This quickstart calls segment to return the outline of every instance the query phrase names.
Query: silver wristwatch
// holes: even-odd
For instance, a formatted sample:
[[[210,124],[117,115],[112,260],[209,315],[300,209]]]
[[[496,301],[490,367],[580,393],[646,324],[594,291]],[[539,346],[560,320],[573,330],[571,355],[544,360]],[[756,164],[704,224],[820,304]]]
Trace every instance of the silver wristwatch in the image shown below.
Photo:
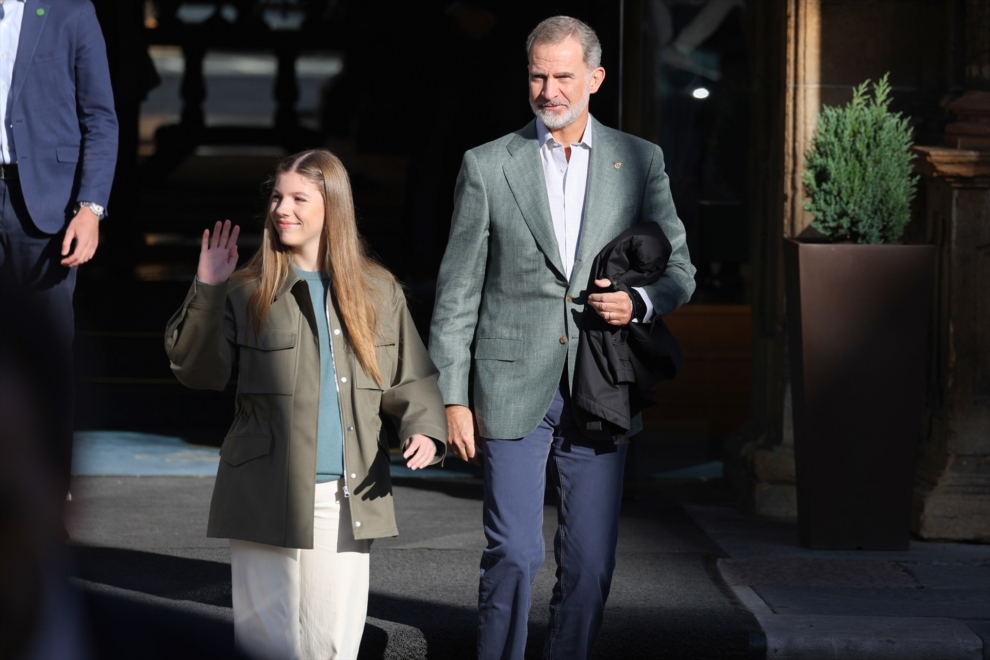
[[[78,201],[75,207],[75,212],[76,214],[80,211],[82,207],[87,207],[95,214],[99,217],[102,217],[106,208],[94,202],[84,201]]]

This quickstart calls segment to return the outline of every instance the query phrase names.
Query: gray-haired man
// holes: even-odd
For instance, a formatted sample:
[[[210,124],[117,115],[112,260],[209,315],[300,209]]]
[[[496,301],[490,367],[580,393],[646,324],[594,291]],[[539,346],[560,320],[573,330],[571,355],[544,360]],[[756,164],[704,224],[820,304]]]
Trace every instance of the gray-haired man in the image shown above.
[[[543,561],[543,497],[547,464],[559,499],[558,528],[554,543],[557,572],[543,657],[571,660],[590,657],[599,632],[613,572],[626,445],[587,439],[576,425],[569,402],[582,310],[589,304],[609,323],[619,326],[664,315],[688,300],[695,286],[682,226],[676,215],[659,147],[606,127],[589,117],[588,102],[604,80],[599,41],[590,27],[571,17],[554,17],[539,24],[528,40],[530,102],[537,119],[521,130],[466,152],[457,184],[451,234],[440,272],[429,353],[439,369],[453,453],[466,461],[481,462],[475,446],[475,424],[485,459],[484,529],[489,543],[481,560],[479,658],[523,658],[533,580]],[[590,267],[597,253],[622,231],[639,222],[658,222],[674,249],[663,278],[637,293],[636,302],[626,293],[588,293]],[[608,288],[608,280],[597,280],[596,287]]]

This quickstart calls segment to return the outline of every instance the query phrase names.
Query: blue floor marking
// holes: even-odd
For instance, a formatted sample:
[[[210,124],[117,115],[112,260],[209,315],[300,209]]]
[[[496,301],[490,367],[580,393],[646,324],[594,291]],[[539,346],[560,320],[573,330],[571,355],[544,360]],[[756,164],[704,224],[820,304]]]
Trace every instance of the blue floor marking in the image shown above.
[[[134,432],[97,430],[76,432],[74,438],[72,474],[83,476],[215,476],[220,459],[218,448],[191,444],[178,437]],[[421,470],[406,469],[402,457],[394,457],[390,465],[390,475],[397,478],[453,478],[480,477],[480,469],[454,460],[449,461],[447,467],[432,466]]]
[[[405,467],[405,460],[400,456],[393,456],[390,465],[390,475],[394,478],[434,478],[445,479],[458,478],[481,477],[481,468],[450,458],[445,461],[447,465],[441,469],[439,464],[416,470]]]
[[[177,437],[122,431],[81,431],[74,434],[72,474],[84,476],[215,476],[219,460],[218,448],[190,444]]]
[[[713,461],[682,468],[650,474],[651,478],[662,479],[696,479],[700,478],[709,479],[717,479],[723,476],[723,461]]]

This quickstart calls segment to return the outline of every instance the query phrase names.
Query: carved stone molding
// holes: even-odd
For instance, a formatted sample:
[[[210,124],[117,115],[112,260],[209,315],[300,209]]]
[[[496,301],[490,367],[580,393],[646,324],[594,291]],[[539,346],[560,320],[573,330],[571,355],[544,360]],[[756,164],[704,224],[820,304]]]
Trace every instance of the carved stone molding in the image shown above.
[[[916,146],[911,149],[917,156],[915,163],[915,172],[924,176],[946,180],[949,184],[956,183],[968,186],[983,187],[986,183],[977,180],[990,177],[990,151],[962,149],[940,146]]]

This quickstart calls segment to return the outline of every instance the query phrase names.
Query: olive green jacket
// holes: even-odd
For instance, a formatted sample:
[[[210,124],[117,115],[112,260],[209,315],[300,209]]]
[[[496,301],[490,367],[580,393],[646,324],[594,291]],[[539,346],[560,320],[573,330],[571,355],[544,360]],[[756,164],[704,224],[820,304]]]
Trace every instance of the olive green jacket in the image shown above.
[[[208,524],[208,536],[239,539],[292,548],[312,548],[320,381],[320,357],[316,319],[307,284],[292,268],[288,279],[278,292],[260,334],[250,331],[246,309],[257,280],[235,280],[212,287],[194,282],[183,304],[166,326],[165,346],[174,374],[190,388],[222,390],[228,385],[233,364],[239,363],[234,422],[223,442]],[[345,494],[349,497],[355,539],[367,539],[397,535],[390,480],[388,444],[381,420],[388,419],[403,440],[419,432],[438,441],[441,448],[433,462],[441,461],[445,452],[447,431],[444,407],[437,383],[438,374],[416,330],[400,287],[395,284],[382,305],[376,350],[384,388],[364,372],[343,333],[341,320],[330,298],[325,308],[329,321],[344,435]]]

